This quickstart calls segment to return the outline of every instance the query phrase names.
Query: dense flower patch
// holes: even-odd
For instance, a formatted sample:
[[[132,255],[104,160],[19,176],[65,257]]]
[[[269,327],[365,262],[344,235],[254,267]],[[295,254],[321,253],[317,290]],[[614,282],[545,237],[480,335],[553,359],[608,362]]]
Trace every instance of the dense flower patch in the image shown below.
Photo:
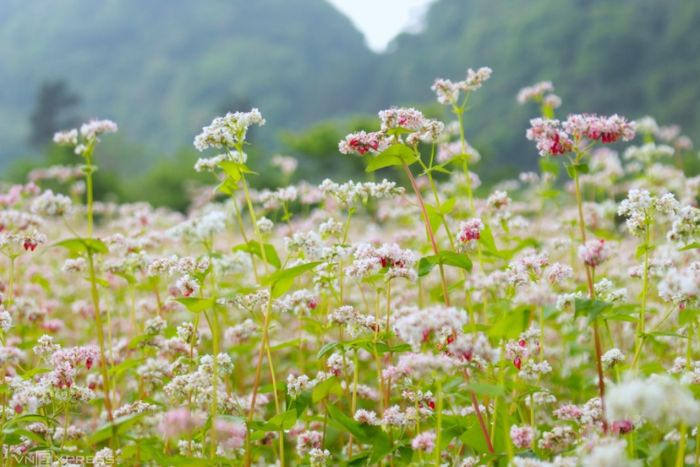
[[[369,173],[382,170],[382,181],[325,181],[317,186],[303,182],[273,190],[253,191],[245,150],[248,129],[266,123],[258,109],[217,117],[193,140],[197,150],[212,152],[195,163],[196,171],[212,172],[212,187],[196,195],[187,216],[141,204],[119,205],[92,201],[93,175],[99,161],[99,140],[118,130],[113,121],[94,121],[56,135],[54,142],[74,148],[83,165],[34,171],[27,184],[10,187],[0,195],[0,250],[3,254],[1,330],[3,466],[48,454],[57,465],[86,462],[96,465],[485,465],[550,466],[697,465],[700,461],[700,358],[698,344],[700,309],[700,176],[683,173],[682,161],[693,146],[675,127],[659,127],[651,117],[633,123],[623,117],[575,114],[558,121],[554,112],[562,104],[549,81],[521,90],[517,100],[542,105],[527,134],[541,154],[541,169],[485,190],[472,167],[482,158],[465,137],[464,117],[470,95],[488,82],[491,69],[469,70],[464,81],[436,80],[432,90],[454,115],[453,123],[430,119],[414,108],[392,108],[379,112],[380,131],[353,133],[338,143],[342,157],[363,157]],[[294,159],[276,156],[272,165],[289,176],[297,169]],[[64,187],[62,195],[45,187]]]

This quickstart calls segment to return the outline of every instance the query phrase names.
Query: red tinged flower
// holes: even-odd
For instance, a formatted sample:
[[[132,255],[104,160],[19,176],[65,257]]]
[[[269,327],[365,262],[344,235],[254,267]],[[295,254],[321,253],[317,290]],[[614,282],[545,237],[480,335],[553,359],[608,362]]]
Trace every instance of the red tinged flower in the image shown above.
[[[30,239],[25,239],[23,243],[23,248],[27,251],[34,251],[38,245],[39,244],[35,241]]]
[[[522,365],[522,361],[520,357],[516,357],[513,361],[514,366],[519,370],[520,370]]]

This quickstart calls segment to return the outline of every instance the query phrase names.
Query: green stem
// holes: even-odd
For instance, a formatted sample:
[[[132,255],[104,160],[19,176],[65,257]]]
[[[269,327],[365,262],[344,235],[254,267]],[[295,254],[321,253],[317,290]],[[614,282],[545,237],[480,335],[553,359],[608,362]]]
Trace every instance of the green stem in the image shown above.
[[[427,235],[431,243],[434,254],[439,254],[439,250],[435,236],[431,226],[425,204],[415,179],[407,164],[404,161],[403,166],[404,170],[409,179],[418,201],[422,212]],[[448,288],[444,272],[444,268],[442,264],[439,264],[440,273],[445,305],[450,307]]]

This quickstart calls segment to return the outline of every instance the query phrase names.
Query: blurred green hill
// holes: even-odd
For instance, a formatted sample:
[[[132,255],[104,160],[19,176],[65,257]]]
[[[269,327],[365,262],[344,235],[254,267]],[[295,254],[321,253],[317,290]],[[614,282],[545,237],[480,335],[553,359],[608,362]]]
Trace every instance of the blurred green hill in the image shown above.
[[[467,121],[467,136],[485,157],[479,170],[488,177],[501,175],[536,162],[536,152],[524,139],[524,132],[536,108],[518,106],[514,99],[519,88],[542,79],[553,80],[564,103],[560,115],[572,112],[622,113],[633,119],[651,113],[661,124],[679,123],[690,137],[700,142],[700,0],[437,0],[428,11],[422,32],[397,36],[387,52],[377,55],[368,49],[361,34],[348,19],[323,0],[61,0],[1,0],[0,15],[0,166],[44,152],[40,145],[29,146],[41,84],[65,83],[66,100],[76,97],[69,118],[108,117],[120,123],[120,134],[107,167],[117,173],[141,173],[155,166],[162,176],[168,161],[194,159],[192,151],[183,153],[201,127],[226,110],[259,107],[269,122],[254,138],[271,152],[281,150],[302,156],[302,173],[328,175],[333,166],[321,156],[327,146],[327,158],[338,157],[331,139],[356,124],[345,117],[371,113],[391,105],[415,105],[437,111],[429,87],[435,77],[462,79],[467,67],[490,66],[495,70],[491,81],[475,96]],[[348,169],[339,162],[337,171]]]

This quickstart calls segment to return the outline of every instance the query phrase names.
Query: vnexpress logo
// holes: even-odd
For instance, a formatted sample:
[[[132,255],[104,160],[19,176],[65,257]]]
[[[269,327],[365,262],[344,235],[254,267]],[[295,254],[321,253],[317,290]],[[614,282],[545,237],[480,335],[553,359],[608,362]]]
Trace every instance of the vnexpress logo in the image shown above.
[[[36,451],[28,454],[29,460],[31,461],[31,465],[38,466],[48,466],[52,465],[52,459],[53,461],[52,453],[48,450],[39,450],[41,451]]]

